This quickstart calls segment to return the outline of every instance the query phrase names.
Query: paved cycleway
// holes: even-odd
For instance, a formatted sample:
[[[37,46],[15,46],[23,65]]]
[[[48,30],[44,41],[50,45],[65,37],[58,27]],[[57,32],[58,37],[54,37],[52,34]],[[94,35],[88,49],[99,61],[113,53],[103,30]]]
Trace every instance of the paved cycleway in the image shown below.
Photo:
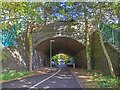
[[[54,73],[50,73],[42,75],[33,76],[29,77],[19,80],[7,82],[2,84],[2,88],[46,88],[44,89],[51,88],[81,88],[80,84],[78,83],[76,79],[73,75],[68,68],[60,68],[59,70]]]

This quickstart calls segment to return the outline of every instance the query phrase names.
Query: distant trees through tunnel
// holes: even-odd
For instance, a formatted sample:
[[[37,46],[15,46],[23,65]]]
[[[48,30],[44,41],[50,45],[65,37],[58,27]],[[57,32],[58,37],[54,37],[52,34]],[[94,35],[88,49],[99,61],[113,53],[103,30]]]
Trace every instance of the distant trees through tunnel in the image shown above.
[[[53,61],[58,64],[59,60],[64,60],[64,61],[66,64],[72,62],[72,58],[71,60],[72,57],[66,54],[62,53],[58,54],[57,54],[52,57],[52,61]]]

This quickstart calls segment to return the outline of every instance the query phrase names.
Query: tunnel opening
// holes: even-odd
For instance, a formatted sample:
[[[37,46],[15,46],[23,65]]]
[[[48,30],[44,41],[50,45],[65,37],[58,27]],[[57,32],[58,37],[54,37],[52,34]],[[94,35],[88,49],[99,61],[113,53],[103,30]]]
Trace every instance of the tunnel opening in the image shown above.
[[[52,58],[52,66],[55,67],[60,67],[60,65],[63,67],[68,67],[69,65],[69,67],[73,65],[74,61],[74,58],[73,60],[72,56],[62,53],[61,53],[54,55]]]
[[[33,50],[33,69],[37,69],[41,68],[39,67],[50,66],[50,40],[54,40],[54,42],[52,44],[52,57],[56,56],[54,55],[58,55],[62,54],[61,55],[63,54],[68,56],[73,59],[74,59],[74,61],[76,65],[76,67],[86,68],[87,67],[86,64],[85,50],[85,46],[78,41],[74,39],[67,37],[53,37],[49,38],[39,43]]]
[[[53,56],[52,57],[52,61],[58,64],[59,62],[59,60],[64,60],[64,61],[66,64],[72,62],[72,57],[68,55],[63,53],[58,53],[60,54],[57,54]]]

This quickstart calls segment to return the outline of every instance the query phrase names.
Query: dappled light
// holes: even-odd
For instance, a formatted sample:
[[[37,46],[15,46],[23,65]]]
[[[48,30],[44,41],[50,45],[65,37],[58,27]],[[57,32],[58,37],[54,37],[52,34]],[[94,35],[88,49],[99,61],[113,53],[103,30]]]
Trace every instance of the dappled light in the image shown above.
[[[108,2],[88,2],[90,3],[84,2],[38,2],[34,1],[20,2],[1,2],[2,7],[1,8],[1,18],[0,22],[2,27],[0,31],[1,43],[0,45],[2,53],[1,53],[0,57],[2,57],[0,61],[2,65],[0,76],[0,82],[2,82],[4,88],[31,88],[29,89],[38,88],[48,89],[51,88],[114,88],[118,88],[120,80],[119,78],[120,74],[120,25],[120,7],[119,2],[111,2],[108,0]]]
[[[4,65],[7,63],[3,63],[3,67],[3,68],[8,69],[13,69],[14,68],[15,70],[15,67],[17,71],[18,71],[23,68],[27,70],[28,68],[28,64],[27,57],[28,59],[27,54],[28,56],[27,47],[26,48],[27,44],[26,46],[27,41],[26,43],[27,40],[23,34],[23,37],[21,37],[17,40],[21,42],[19,42],[19,45],[14,46],[4,47],[3,50],[6,54],[7,53],[8,58],[9,57],[7,61],[8,62],[10,63],[6,65],[8,66],[6,67],[4,67]],[[15,62],[14,63],[14,64],[11,63]]]
[[[33,66],[33,69],[37,69],[43,66],[43,64],[42,66],[43,62],[39,52],[35,51],[33,51],[33,64],[32,62]],[[45,65],[44,64],[44,66],[45,66]]]
[[[42,88],[46,89],[51,88],[48,86]]]
[[[83,88],[94,88],[96,84],[95,84],[93,80],[93,76],[88,73],[84,70],[79,68],[75,69],[77,70],[72,70],[72,73],[77,77],[80,82],[81,84],[82,82]]]
[[[65,76],[59,76],[55,78],[64,79],[71,79],[71,77]]]

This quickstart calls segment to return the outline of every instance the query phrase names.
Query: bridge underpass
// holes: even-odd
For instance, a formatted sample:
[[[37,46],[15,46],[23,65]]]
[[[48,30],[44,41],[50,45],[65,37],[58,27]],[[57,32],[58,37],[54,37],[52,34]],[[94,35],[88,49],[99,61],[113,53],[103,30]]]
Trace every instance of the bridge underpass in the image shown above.
[[[49,24],[42,28],[37,28],[37,29],[33,31],[32,36],[33,41],[32,48],[33,46],[32,52],[33,50],[32,61],[32,69],[38,69],[44,66],[49,66],[50,64],[50,40],[53,39],[56,41],[52,44],[53,50],[53,56],[57,54],[62,53],[66,54],[72,57],[73,57],[77,67],[84,68],[86,68],[86,64],[87,64],[85,56],[85,37],[84,26],[80,24],[75,24],[73,25],[66,22],[59,22],[52,24],[54,23]],[[6,52],[7,52],[10,58],[9,57],[8,63],[3,63],[3,68],[7,68],[14,69],[19,71],[24,69],[29,70],[29,66],[31,65],[30,60],[27,35],[26,33],[20,38],[18,38],[19,44],[18,42],[18,46],[11,47],[7,47],[3,50]],[[105,56],[103,52],[103,48],[101,46],[99,35],[97,35],[94,33],[93,33],[94,35],[91,34],[91,55],[91,59],[92,69],[96,69],[106,73],[109,73],[108,63]],[[120,59],[119,58],[120,54],[116,52],[116,50],[108,45],[106,46],[107,50],[113,64],[114,70],[116,73],[116,75],[119,75],[119,64],[118,64]],[[114,59],[113,57],[114,55]]]
[[[68,55],[73,58],[76,65],[78,67],[86,68],[86,64],[85,53],[85,46],[83,44],[76,40],[68,37],[52,37],[54,38],[49,38],[41,42],[35,47],[34,46],[33,55],[33,69],[37,69],[43,66],[49,66],[50,64],[50,40],[54,40],[54,42],[52,44],[52,56],[56,55],[57,54],[63,53]]]
[[[52,45],[52,56],[56,55],[61,53],[66,54],[73,58],[75,62],[77,67],[79,67],[86,68],[85,47],[85,33],[83,29],[83,25],[80,24],[80,22],[77,24],[72,25],[73,22],[57,22],[53,23],[50,23],[46,25],[46,26],[41,29],[40,28],[36,29],[33,33],[33,54],[32,58],[33,62],[33,69],[35,69],[39,68],[43,66],[49,66],[50,64],[50,40],[55,40],[54,44],[53,42]],[[80,29],[78,28],[81,27]]]

